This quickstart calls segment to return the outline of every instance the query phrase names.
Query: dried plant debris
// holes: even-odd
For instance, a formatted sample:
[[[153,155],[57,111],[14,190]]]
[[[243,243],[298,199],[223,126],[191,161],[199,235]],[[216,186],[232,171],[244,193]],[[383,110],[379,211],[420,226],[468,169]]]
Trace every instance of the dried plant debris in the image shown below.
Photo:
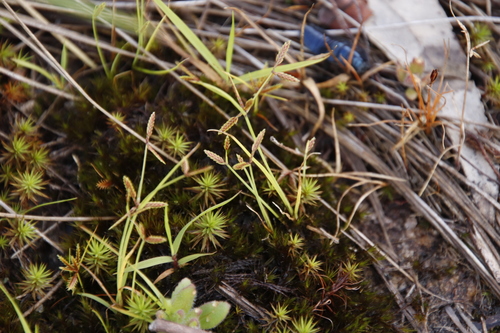
[[[500,266],[497,188],[499,183],[498,110],[500,87],[498,8],[490,1],[441,1],[440,16],[431,22],[416,15],[431,9],[431,0],[409,3],[410,9],[398,12],[407,2],[322,0],[318,1],[263,1],[245,0],[107,2],[99,5],[75,1],[2,2],[0,13],[0,219],[1,309],[6,309],[0,325],[12,331],[139,332],[263,332],[384,332],[491,331],[500,325],[496,311],[500,300]],[[382,31],[408,32],[412,35],[395,47],[382,41],[391,35]],[[456,43],[444,45],[434,26],[444,27]],[[401,21],[380,10],[390,4]]]

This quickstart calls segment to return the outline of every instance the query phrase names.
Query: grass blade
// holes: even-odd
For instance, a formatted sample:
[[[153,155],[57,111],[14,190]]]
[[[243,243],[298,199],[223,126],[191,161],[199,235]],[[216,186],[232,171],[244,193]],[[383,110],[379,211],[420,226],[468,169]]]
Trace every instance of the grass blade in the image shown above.
[[[304,61],[297,62],[295,63],[277,66],[274,70],[274,72],[284,72],[291,71],[313,65],[323,61],[329,58],[330,54],[321,54],[323,55],[316,56]],[[259,79],[268,76],[273,72],[273,68],[267,68],[251,72],[238,77],[238,79],[245,82]]]
[[[223,68],[218,61],[214,55],[184,22],[181,18],[174,13],[167,5],[160,0],[153,0],[158,7],[162,10],[169,19],[179,30],[184,36],[201,55],[207,62],[218,74],[224,81],[228,81],[228,77]]]
[[[231,70],[233,51],[234,51],[235,31],[234,12],[232,14],[232,21],[231,28],[227,44],[226,57],[226,72],[230,74],[230,68]]]

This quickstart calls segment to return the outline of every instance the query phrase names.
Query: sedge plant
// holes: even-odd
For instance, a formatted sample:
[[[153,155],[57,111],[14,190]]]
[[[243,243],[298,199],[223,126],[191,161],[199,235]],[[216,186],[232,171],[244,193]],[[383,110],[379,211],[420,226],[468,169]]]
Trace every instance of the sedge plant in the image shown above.
[[[303,179],[305,178],[306,162],[314,145],[315,139],[309,140],[306,144],[306,148],[302,170],[303,171],[299,176],[300,183],[296,195],[297,199],[293,206],[288,198],[283,188],[278,182],[267,161],[267,159],[261,147],[261,144],[265,136],[265,130],[260,131],[256,136],[249,117],[249,111],[253,108],[257,108],[258,100],[264,88],[274,75],[286,80],[295,81],[296,79],[285,73],[275,71],[283,61],[290,44],[290,42],[286,42],[283,46],[277,56],[275,64],[258,90],[251,99],[244,104],[239,95],[236,88],[235,91],[238,101],[222,90],[212,85],[195,80],[194,82],[203,86],[228,100],[236,107],[239,112],[237,116],[232,117],[216,132],[227,136],[224,142],[225,158],[224,158],[209,150],[205,150],[206,155],[218,164],[227,166],[232,173],[240,180],[256,199],[258,205],[267,230],[272,233],[273,228],[268,211],[277,218],[279,215],[262,197],[260,188],[257,184],[253,166],[257,167],[264,175],[269,185],[280,198],[283,208],[279,208],[280,211],[291,219],[298,219],[301,205]],[[235,125],[242,116],[245,120],[248,130],[254,141],[250,150],[234,135],[227,133]],[[234,165],[230,165],[228,155],[231,141],[236,143],[246,156],[236,155],[238,162]],[[313,183],[308,182],[310,190],[315,190],[317,195],[319,193]],[[241,170],[245,173],[246,181],[237,171]],[[313,196],[309,195],[307,200],[311,200]],[[256,158],[259,156],[260,160]]]

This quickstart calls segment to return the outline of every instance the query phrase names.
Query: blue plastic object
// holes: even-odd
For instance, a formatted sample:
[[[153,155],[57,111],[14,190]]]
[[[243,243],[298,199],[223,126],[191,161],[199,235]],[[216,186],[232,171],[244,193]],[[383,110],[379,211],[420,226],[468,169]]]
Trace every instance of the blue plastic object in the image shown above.
[[[345,62],[341,59],[347,60],[349,58],[352,48],[347,44],[330,38],[311,26],[306,26],[304,32],[304,44],[312,53],[317,54],[330,52],[327,47],[325,41],[333,52],[332,56],[327,60],[331,62],[338,62],[342,64]],[[354,50],[351,64],[359,74],[367,70],[368,64],[358,51]]]

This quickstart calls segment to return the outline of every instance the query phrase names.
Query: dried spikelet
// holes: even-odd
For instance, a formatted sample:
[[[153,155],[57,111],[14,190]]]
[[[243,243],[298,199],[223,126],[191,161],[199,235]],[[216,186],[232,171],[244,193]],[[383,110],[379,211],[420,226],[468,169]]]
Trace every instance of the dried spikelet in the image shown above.
[[[286,81],[295,82],[300,82],[300,80],[292,75],[286,73],[280,72],[275,73],[275,75],[279,77],[281,79]]]
[[[246,162],[241,162],[236,164],[232,167],[236,170],[241,170],[250,165],[250,163]]]
[[[243,158],[244,157],[242,157],[238,154],[236,154],[237,159],[239,163],[246,163]]]
[[[251,155],[253,156],[254,154],[260,146],[260,144],[261,144],[265,134],[265,129],[263,129],[258,135],[255,140],[255,141],[252,146],[252,148]]]
[[[143,209],[163,208],[167,206],[168,206],[168,204],[164,202],[158,202],[154,201],[152,202],[148,202],[148,203],[144,205]]]
[[[204,150],[205,154],[211,159],[215,162],[221,165],[226,165],[226,164],[223,158],[215,153],[211,151],[207,150]]]
[[[145,241],[150,244],[159,244],[164,243],[168,240],[165,237],[157,235],[151,235],[147,237],[146,237]]]
[[[139,223],[137,224],[136,225],[136,229],[139,234],[139,236],[142,238],[140,239],[145,239],[146,235],[145,234],[145,228],[143,224],[144,223]]]
[[[227,135],[224,141],[224,148],[227,152],[229,150],[230,146],[230,137],[228,136]]]
[[[128,198],[132,198],[135,201],[137,194],[133,185],[133,184],[130,179],[126,176],[123,177],[123,182],[126,190],[127,196],[127,201],[128,199]]]
[[[279,66],[283,61],[286,54],[290,46],[291,42],[292,41],[288,41],[284,43],[284,44],[281,48],[276,58],[276,62],[275,67]]]
[[[250,98],[252,99],[248,99],[245,104],[244,109],[247,112],[247,114],[254,103],[254,98]]]
[[[310,152],[313,148],[315,144],[316,139],[314,136],[313,138],[307,141],[306,146],[306,150],[305,152],[306,154]]]
[[[149,141],[149,139],[151,136],[153,132],[155,121],[155,112],[153,112],[150,117],[148,121],[146,137],[146,140]]]
[[[238,120],[239,117],[230,117],[223,125],[220,129],[219,135],[225,132],[226,132],[239,121]]]

